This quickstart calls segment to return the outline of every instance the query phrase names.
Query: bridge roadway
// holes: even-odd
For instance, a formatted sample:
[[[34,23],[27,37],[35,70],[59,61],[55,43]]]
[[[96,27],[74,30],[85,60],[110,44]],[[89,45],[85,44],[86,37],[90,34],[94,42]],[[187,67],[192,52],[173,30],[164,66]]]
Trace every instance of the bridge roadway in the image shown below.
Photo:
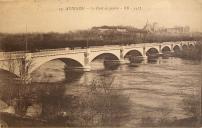
[[[173,52],[177,49],[182,50],[183,48],[194,47],[197,42],[198,41],[180,41],[176,42],[172,42],[154,43],[147,43],[135,44],[120,46],[122,45],[113,45],[99,46],[95,46],[83,49],[81,48],[73,48],[75,49],[65,48],[53,49],[39,50],[41,51],[31,53],[31,52],[20,51],[12,52],[0,52],[0,68],[8,71],[20,77],[26,77],[26,79],[31,79],[30,74],[43,64],[47,62],[55,59],[59,59],[66,63],[70,68],[75,68],[80,69],[84,71],[90,71],[91,67],[90,68],[90,63],[96,58],[101,55],[109,54],[113,56],[114,56],[115,60],[121,63],[125,62],[125,58],[128,53],[132,51],[136,51],[137,52],[145,59],[147,58],[147,53],[151,49],[155,49],[160,55],[165,50],[163,49],[167,49],[172,52]]]

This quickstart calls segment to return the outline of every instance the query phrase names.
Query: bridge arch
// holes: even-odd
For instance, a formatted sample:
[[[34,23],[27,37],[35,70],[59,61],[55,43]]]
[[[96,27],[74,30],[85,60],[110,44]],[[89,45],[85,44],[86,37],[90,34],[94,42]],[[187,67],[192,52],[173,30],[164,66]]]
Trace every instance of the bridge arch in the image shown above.
[[[181,49],[179,45],[175,45],[173,48],[174,53],[175,52],[179,52]]]
[[[126,58],[132,54],[132,55],[139,56],[143,56],[143,53],[141,51],[134,49],[128,51],[124,54],[124,58]]]
[[[102,58],[103,59],[107,59],[105,58],[112,60],[119,60],[119,56],[118,56],[115,54],[109,52],[105,52],[105,53],[98,54],[98,55],[91,58],[90,61],[91,62],[95,60],[96,59]]]
[[[193,44],[189,44],[189,46],[188,47],[192,49],[194,48],[194,45]]]
[[[184,50],[188,49],[188,45],[187,44],[183,44],[182,46],[182,50]]]
[[[181,45],[179,44],[173,44],[173,48],[178,46],[180,49]]]
[[[165,52],[171,51],[171,48],[169,46],[166,46],[162,47],[161,51],[164,53]]]
[[[162,44],[161,46],[161,50],[166,47],[167,49],[167,47],[171,50],[172,48],[171,44]]]
[[[30,72],[30,74],[36,70],[41,66],[44,64],[49,62],[53,60],[60,60],[66,64],[66,65],[70,65],[70,67],[83,67],[84,65],[83,61],[79,60],[79,58],[77,59],[78,58],[63,57],[52,57],[45,59],[46,58],[35,59],[37,60],[33,61],[33,67],[30,67],[29,74]]]
[[[153,47],[149,48],[146,50],[146,55],[148,56],[150,54],[158,54],[159,52],[159,50],[157,48]]]
[[[89,58],[89,62],[91,62],[95,60],[97,58],[103,56],[109,56],[116,60],[120,60],[120,51],[116,50],[111,50],[113,51],[98,51],[100,52],[95,51],[91,51]]]
[[[192,41],[190,42],[189,43],[190,46],[191,44],[195,47],[197,42],[193,41],[195,42]]]

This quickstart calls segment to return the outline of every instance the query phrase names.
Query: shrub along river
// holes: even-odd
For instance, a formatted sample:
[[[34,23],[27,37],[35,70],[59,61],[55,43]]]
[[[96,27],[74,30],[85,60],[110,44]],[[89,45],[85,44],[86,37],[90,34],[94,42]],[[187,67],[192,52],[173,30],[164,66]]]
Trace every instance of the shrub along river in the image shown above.
[[[31,126],[35,125],[48,126],[118,126],[126,127],[139,126],[172,126],[170,125],[183,126],[192,125],[194,126],[198,124],[197,117],[199,113],[200,103],[199,98],[202,74],[201,73],[201,69],[202,65],[200,61],[184,59],[176,57],[172,57],[164,58],[160,57],[155,60],[157,61],[139,63],[134,65],[128,64],[118,66],[114,69],[106,69],[101,60],[97,60],[92,63],[92,71],[82,73],[80,72],[64,71],[65,67],[64,63],[58,60],[51,61],[41,66],[37,71],[32,74],[34,83],[24,86],[19,84],[19,82],[15,80],[15,76],[0,69],[0,86],[1,100],[5,102],[5,104],[2,103],[1,107],[2,111],[8,111],[15,114],[6,115],[4,112],[1,116],[8,125],[15,126]],[[4,109],[9,106],[11,110]]]

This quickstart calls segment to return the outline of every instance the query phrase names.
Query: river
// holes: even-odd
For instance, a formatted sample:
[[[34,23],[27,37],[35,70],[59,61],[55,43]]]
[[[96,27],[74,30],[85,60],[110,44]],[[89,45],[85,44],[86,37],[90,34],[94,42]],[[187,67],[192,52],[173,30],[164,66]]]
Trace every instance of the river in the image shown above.
[[[132,105],[130,111],[131,115],[130,120],[124,122],[123,127],[131,127],[140,123],[142,118],[149,117],[154,118],[158,118],[158,116],[163,116],[160,110],[164,109],[168,109],[169,113],[167,116],[172,118],[179,119],[188,118],[189,116],[186,111],[182,107],[182,101],[184,97],[193,95],[199,93],[200,89],[202,75],[201,74],[201,68],[202,66],[200,62],[173,57],[170,57],[166,59],[158,58],[156,62],[147,62],[141,63],[135,66],[130,66],[129,64],[119,65],[116,69],[112,70],[105,69],[101,61],[97,61],[93,62],[91,66],[92,70],[90,72],[80,73],[74,73],[64,72],[64,68],[65,64],[58,60],[54,60],[47,63],[41,66],[37,71],[33,73],[33,81],[41,83],[42,82],[51,82],[55,83],[60,84],[65,87],[64,95],[77,94],[79,95],[84,89],[81,87],[88,85],[93,80],[98,79],[101,77],[112,78],[114,79],[113,84],[120,93],[122,93],[130,98],[130,101]],[[12,83],[5,83],[5,79],[9,78],[13,79],[14,76],[4,71],[0,71],[0,84],[6,85]]]

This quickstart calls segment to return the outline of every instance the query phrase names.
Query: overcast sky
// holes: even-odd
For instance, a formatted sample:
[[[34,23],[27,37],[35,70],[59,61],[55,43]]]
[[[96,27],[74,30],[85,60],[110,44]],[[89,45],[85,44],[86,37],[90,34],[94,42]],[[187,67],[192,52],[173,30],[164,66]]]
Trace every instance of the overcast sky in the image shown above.
[[[157,22],[161,25],[168,27],[172,27],[178,25],[184,26],[186,25],[190,26],[192,31],[202,31],[202,0],[0,0],[0,32],[14,33],[21,32],[26,32],[26,24],[27,26],[27,32],[67,32],[71,30],[86,29],[93,27],[91,26],[112,25],[122,25],[133,26],[138,28],[142,28],[146,24],[147,19],[151,22]],[[118,7],[118,10],[94,10],[90,8],[96,8],[97,7]],[[62,11],[58,9],[60,8],[64,9],[70,7],[85,7],[85,10],[64,10]],[[123,10],[124,6],[128,7],[132,10]],[[137,7],[141,7],[141,9],[133,10],[132,9]]]

